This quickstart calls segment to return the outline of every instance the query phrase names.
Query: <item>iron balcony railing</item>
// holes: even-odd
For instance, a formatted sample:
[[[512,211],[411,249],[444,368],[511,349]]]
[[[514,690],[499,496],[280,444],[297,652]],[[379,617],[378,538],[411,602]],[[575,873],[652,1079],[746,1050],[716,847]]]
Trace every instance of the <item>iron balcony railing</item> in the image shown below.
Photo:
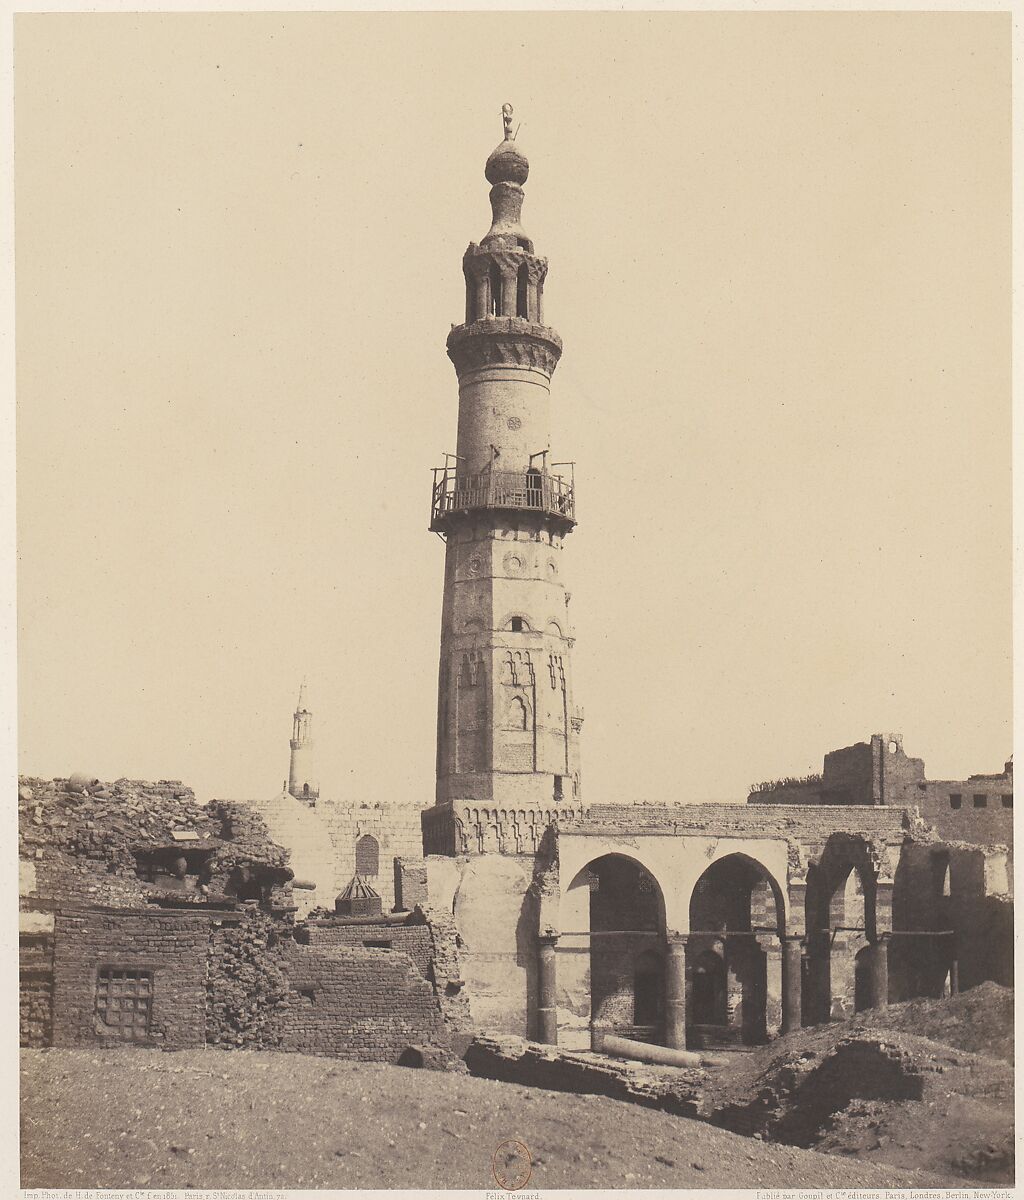
[[[575,497],[573,480],[535,470],[520,472],[487,470],[474,474],[458,473],[454,466],[434,468],[430,529],[442,532],[452,515],[486,508],[535,511],[557,518],[570,527],[575,524]]]

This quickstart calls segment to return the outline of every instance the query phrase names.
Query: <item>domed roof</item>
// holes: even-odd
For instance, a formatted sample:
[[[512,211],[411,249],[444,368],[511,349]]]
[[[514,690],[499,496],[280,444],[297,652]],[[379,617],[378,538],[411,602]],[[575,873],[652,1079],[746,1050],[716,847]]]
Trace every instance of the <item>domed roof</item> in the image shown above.
[[[338,901],[379,898],[379,893],[369,884],[367,880],[357,873],[341,894],[337,897]]]
[[[518,148],[515,141],[508,137],[489,155],[485,166],[485,176],[492,185],[505,182],[521,185],[526,181],[529,171],[529,163],[526,157]]]

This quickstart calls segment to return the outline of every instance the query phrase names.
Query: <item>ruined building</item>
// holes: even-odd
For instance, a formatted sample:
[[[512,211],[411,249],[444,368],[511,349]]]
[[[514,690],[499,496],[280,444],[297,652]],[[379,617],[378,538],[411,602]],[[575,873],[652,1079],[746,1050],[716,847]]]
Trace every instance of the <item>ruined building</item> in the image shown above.
[[[926,821],[949,841],[1012,846],[1013,820],[1013,757],[1005,763],[1002,772],[970,775],[966,780],[927,780],[923,760],[905,755],[901,733],[879,733],[864,742],[826,753],[821,774],[808,777],[761,783],[747,797],[751,803],[813,804],[914,805]]]
[[[103,783],[80,775],[68,780],[21,779],[19,789],[21,1042],[26,1046],[187,1048],[199,1046],[266,1048],[433,1065],[452,1063],[452,1040],[468,1022],[464,999],[450,982],[459,976],[457,939],[450,918],[429,923],[421,910],[403,908],[401,896],[386,914],[371,883],[361,880],[327,912],[298,921],[287,851],[272,841],[252,806],[215,801],[203,806],[180,781]]]
[[[578,517],[573,467],[554,459],[549,437],[550,385],[563,345],[543,314],[547,266],[521,224],[528,161],[511,135],[507,108],[505,138],[486,161],[492,225],[463,255],[466,314],[446,340],[459,388],[456,450],[434,471],[430,528],[445,540],[434,802],[421,812],[416,796],[383,806],[324,794],[316,783],[310,708],[303,688],[293,722],[288,784],[271,799],[200,807],[182,786],[26,781],[21,794],[23,966],[23,1035],[30,1044],[252,1045],[389,1060],[443,1061],[469,1029],[503,1031],[579,1049],[606,1030],[675,1047],[757,1041],[871,1006],[1012,979],[1012,771],[950,783],[929,782],[894,734],[827,755],[822,776],[761,786],[744,803],[648,803],[642,794],[611,803],[583,785],[580,757],[581,712],[572,693],[572,628],[562,551]]]

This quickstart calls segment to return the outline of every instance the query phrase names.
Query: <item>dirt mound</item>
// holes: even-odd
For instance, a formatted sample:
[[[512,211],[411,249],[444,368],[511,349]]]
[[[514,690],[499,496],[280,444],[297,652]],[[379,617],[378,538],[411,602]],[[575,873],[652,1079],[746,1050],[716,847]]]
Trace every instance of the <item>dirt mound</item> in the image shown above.
[[[904,1031],[967,1051],[1012,1062],[1014,1055],[1014,1015],[1013,990],[992,982],[985,982],[972,989],[944,999],[918,999],[890,1006],[882,1010],[868,1010],[858,1014],[845,1024]]]
[[[56,1188],[308,1188],[493,1189],[492,1161],[500,1144],[512,1138],[528,1146],[532,1167],[529,1189],[583,1188],[805,1188],[936,1189],[945,1182],[933,1175],[862,1163],[744,1138],[703,1123],[598,1096],[578,1096],[473,1077],[280,1053],[212,1050],[162,1053],[134,1050],[101,1054],[86,1051],[50,1050],[22,1052],[23,1186]]]
[[[972,1035],[955,1024],[966,1019],[968,994],[945,1001],[918,1001],[789,1035],[712,1073],[708,1117],[712,1123],[741,1133],[872,1162],[930,1170],[953,1180],[993,1184],[1013,1182],[1013,1069],[1007,1062],[952,1046],[952,1038],[971,1041]],[[989,1026],[1013,994],[988,984],[971,1006]],[[914,1009],[921,1015],[917,1025],[946,1034],[944,1043],[903,1031],[902,1024],[913,1024]]]

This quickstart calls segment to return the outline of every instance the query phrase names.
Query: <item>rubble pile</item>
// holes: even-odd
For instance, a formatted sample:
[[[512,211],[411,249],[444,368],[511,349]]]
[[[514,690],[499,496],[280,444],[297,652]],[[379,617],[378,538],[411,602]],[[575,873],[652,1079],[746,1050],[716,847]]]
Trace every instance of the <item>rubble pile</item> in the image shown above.
[[[70,779],[21,778],[18,789],[20,858],[35,865],[37,895],[43,900],[131,907],[162,899],[182,903],[229,902],[247,876],[266,889],[283,888],[291,877],[285,850],[272,842],[260,816],[242,805],[198,802],[192,789],[173,779],[155,783],[120,779],[110,784],[73,775]],[[179,842],[183,853],[205,851],[201,890],[189,895],[146,880],[139,870],[140,857],[163,850],[173,853]]]

